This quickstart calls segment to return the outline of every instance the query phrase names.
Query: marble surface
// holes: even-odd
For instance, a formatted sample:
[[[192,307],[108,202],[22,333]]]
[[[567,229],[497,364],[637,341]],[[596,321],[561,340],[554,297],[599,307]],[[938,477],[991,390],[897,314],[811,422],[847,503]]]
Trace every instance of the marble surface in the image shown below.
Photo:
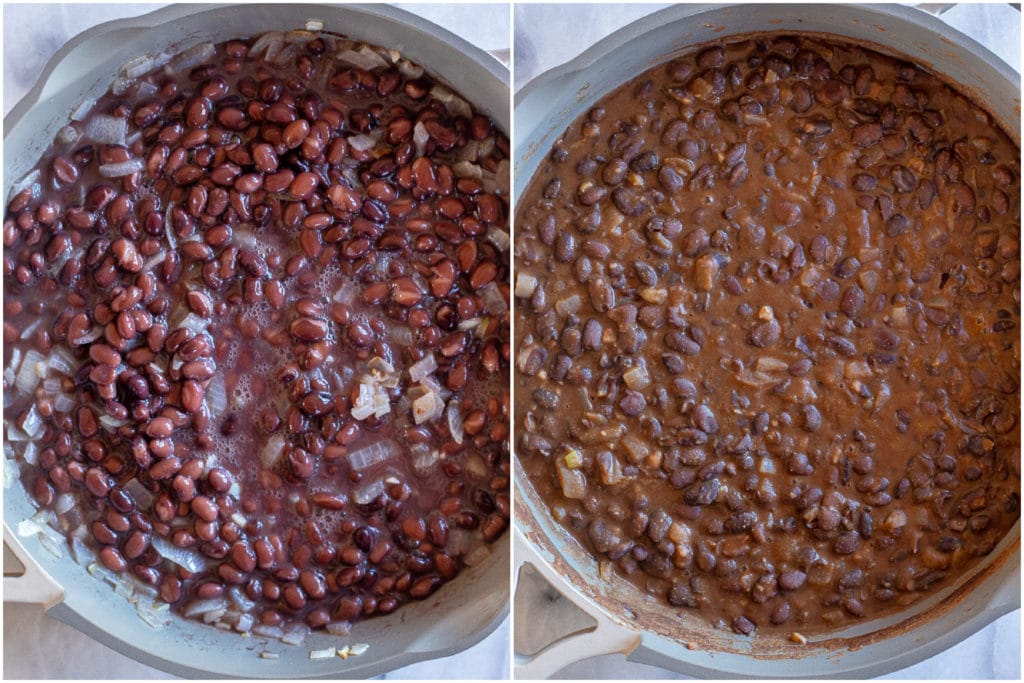
[[[4,604],[3,674],[5,679],[45,678],[50,679],[149,679],[172,678],[167,674],[137,663],[93,641],[76,630],[47,616],[38,606]],[[49,58],[70,38],[89,27],[106,21],[140,15],[159,8],[163,4],[131,4],[21,5],[5,4],[3,43],[4,60],[3,105],[5,115],[33,84]],[[475,646],[457,655],[403,667],[380,678],[392,679],[507,678],[510,667],[510,623],[507,618],[495,632]],[[402,8],[442,26],[481,48],[490,51],[508,51],[510,8],[506,3],[473,7],[473,21],[467,21],[467,7],[463,5],[397,4]]]
[[[569,61],[599,40],[635,20],[668,6],[664,4],[611,4],[597,5],[517,4],[514,10],[515,32],[515,56],[514,83],[517,90],[541,73]],[[884,677],[899,679],[1021,679],[1021,614],[1019,610],[1003,617],[956,646],[928,660]],[[958,5],[942,14],[942,19],[987,47],[1019,72],[1021,45],[1021,14],[1005,3]],[[685,677],[660,668],[629,662],[620,654],[589,658],[561,669],[554,678],[577,679],[678,679]]]

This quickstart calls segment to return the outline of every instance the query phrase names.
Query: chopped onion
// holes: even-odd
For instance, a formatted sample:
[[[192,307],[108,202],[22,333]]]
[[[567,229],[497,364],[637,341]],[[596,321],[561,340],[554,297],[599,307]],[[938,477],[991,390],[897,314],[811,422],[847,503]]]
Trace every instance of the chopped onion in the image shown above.
[[[58,132],[56,136],[57,141],[63,144],[71,144],[77,141],[80,136],[79,130],[72,125],[69,124],[62,127]]]
[[[510,310],[500,289],[496,283],[490,282],[480,290],[485,309],[490,314],[501,317]]]
[[[413,414],[415,423],[418,425],[435,418],[443,409],[443,403],[435,392],[428,392],[413,401]]]
[[[202,600],[196,600],[191,602],[184,607],[181,614],[186,617],[193,617],[202,614],[206,614],[217,611],[227,609],[228,602],[226,598],[221,597]]]
[[[460,163],[467,162],[475,162],[479,157],[480,142],[474,140],[470,140],[460,149],[457,157]],[[458,177],[457,169],[453,166],[453,169]]]
[[[349,461],[352,468],[356,471],[361,471],[388,460],[396,454],[396,447],[394,443],[388,440],[383,440],[353,451],[349,452]]]
[[[35,404],[32,404],[26,413],[20,426],[26,435],[33,439],[40,437],[45,430],[45,426],[42,419],[37,410]]]
[[[59,346],[54,348],[45,360],[46,365],[51,369],[55,370],[60,374],[73,377],[75,373],[76,360],[69,348],[63,346]]]
[[[311,18],[306,20],[305,27],[306,30],[312,32],[317,32],[322,31],[324,26],[323,21],[315,18]]]
[[[135,80],[123,75],[120,75],[115,78],[110,87],[111,92],[115,95],[122,95],[127,92],[134,82]]]
[[[557,473],[560,483],[563,495],[567,498],[580,500],[584,498],[586,494],[586,479],[584,474],[578,469],[572,469],[566,466],[559,460],[556,464]]]
[[[280,654],[268,651],[262,651],[258,654],[260,658],[270,660],[280,660]],[[253,628],[253,633],[257,633],[257,628],[263,629],[278,628],[276,627],[264,627],[261,625]]]
[[[179,72],[186,70],[201,64],[214,56],[216,51],[214,44],[210,42],[206,42],[193,47],[179,54],[171,60],[168,66],[168,70],[172,73]]]
[[[376,480],[368,484],[355,491],[353,498],[357,504],[365,505],[368,504],[384,493],[384,482],[381,480]]]
[[[467,102],[443,86],[435,85],[430,92],[431,96],[436,98],[443,103],[450,114],[457,116],[461,116],[468,119],[473,116],[471,107]]]
[[[83,133],[86,138],[98,143],[112,145],[124,145],[127,129],[127,119],[107,115],[97,114],[86,123]]]
[[[413,383],[421,382],[425,378],[433,373],[438,367],[435,356],[433,352],[429,352],[424,357],[412,365],[409,369],[410,378]]]
[[[190,312],[176,326],[176,328],[185,328],[197,335],[201,334],[205,332],[209,324],[208,320]]]
[[[424,155],[427,142],[429,141],[429,134],[427,131],[423,122],[417,122],[414,127],[413,134],[413,139],[416,149],[416,154],[418,157]]]
[[[137,86],[136,97],[140,99],[146,99],[156,95],[159,91],[156,85],[147,81],[143,81]]]
[[[249,55],[254,56],[258,55],[270,46],[275,43],[279,46],[283,39],[283,33],[271,31],[263,34],[256,39],[249,51]]]
[[[76,563],[82,566],[86,566],[95,560],[95,553],[87,546],[83,540],[76,536],[71,536],[69,542],[72,557]]]
[[[121,70],[124,74],[130,78],[137,78],[145,74],[153,68],[155,61],[154,57],[149,54],[143,54],[128,60],[122,65]]]
[[[289,30],[285,35],[285,39],[287,43],[304,44],[316,39],[316,34],[308,30],[300,29]]]
[[[30,441],[25,444],[25,446],[21,456],[25,463],[35,466],[38,462],[38,447],[34,441]],[[54,508],[57,513],[60,514],[62,513]]]
[[[152,546],[163,558],[172,562],[180,566],[193,573],[200,573],[206,566],[206,560],[199,554],[187,549],[179,548],[160,536],[153,535],[151,541]]]
[[[120,427],[128,424],[128,420],[116,418],[108,414],[104,414],[99,417],[100,422],[107,430],[112,432],[117,430]]]
[[[234,626],[235,630],[240,633],[245,633],[251,630],[255,622],[254,617],[250,614],[240,614]]]
[[[75,407],[75,401],[70,397],[64,394],[59,394],[54,397],[53,406],[56,413],[68,413]]]
[[[353,645],[349,646],[349,654],[353,656],[358,656],[364,654],[369,650],[370,646],[365,643],[358,643]]]
[[[357,52],[350,49],[338,53],[335,58],[361,69],[369,71],[375,68],[387,67],[388,63],[384,58],[367,46],[363,46]]]
[[[332,635],[344,637],[349,635],[351,631],[351,623],[346,621],[336,621],[328,623],[325,627],[325,630]]]
[[[234,605],[242,612],[247,612],[255,606],[256,603],[246,597],[238,586],[234,586],[228,591],[229,597]]]
[[[165,261],[167,252],[162,250],[147,258],[142,267],[141,273],[146,273],[150,272]]]
[[[406,59],[403,59],[398,62],[398,69],[401,74],[408,79],[416,79],[421,77],[424,72],[423,68],[413,63]]]
[[[373,148],[376,142],[373,138],[367,135],[363,135],[359,134],[348,138],[349,145],[355,150],[360,152],[369,150]]]
[[[470,161],[464,160],[458,162],[452,166],[452,171],[457,178],[469,178],[481,181],[483,176],[483,169],[478,165]]]
[[[314,660],[331,659],[335,657],[337,653],[336,647],[327,647],[329,648],[314,650],[310,650],[309,655],[309,660]]]
[[[265,469],[271,469],[276,464],[283,454],[286,445],[284,436],[281,434],[274,434],[268,440],[261,453],[261,461]]]
[[[127,176],[142,171],[145,167],[144,159],[134,158],[126,161],[100,165],[99,172],[102,177],[109,178],[117,178]]]
[[[421,474],[427,473],[436,463],[440,456],[439,451],[421,443],[413,446],[411,450],[415,455],[413,462],[413,466],[415,471]]]
[[[500,252],[505,252],[509,250],[510,244],[510,238],[507,232],[496,226],[492,226],[488,231],[487,236],[488,240],[498,248]]]
[[[281,641],[290,645],[297,645],[303,642],[310,632],[309,627],[301,623],[294,623],[286,628],[281,637]]]
[[[464,433],[463,420],[457,400],[453,399],[448,403],[446,411],[447,422],[452,437],[457,444],[463,443]]]
[[[156,603],[151,598],[145,597],[139,597],[136,601],[136,610],[140,619],[150,627],[158,630],[164,628],[170,624],[172,620],[169,614],[169,605],[166,603]]]
[[[415,342],[413,331],[408,327],[404,325],[396,325],[390,329],[390,337],[393,342],[401,346],[412,346]]]
[[[205,399],[212,419],[221,415],[227,407],[227,398],[225,384],[223,375],[218,373],[212,378],[205,391]]]

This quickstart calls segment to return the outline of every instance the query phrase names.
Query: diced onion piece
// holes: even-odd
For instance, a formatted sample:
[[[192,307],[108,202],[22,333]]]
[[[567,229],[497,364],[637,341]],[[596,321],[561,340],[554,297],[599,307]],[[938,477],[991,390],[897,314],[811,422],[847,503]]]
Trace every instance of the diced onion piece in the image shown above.
[[[556,311],[561,317],[567,317],[574,314],[580,309],[581,303],[581,299],[579,294],[573,294],[558,301],[555,304]]]
[[[206,42],[195,46],[179,54],[172,59],[168,66],[168,70],[174,73],[179,73],[187,69],[190,69],[201,64],[210,59],[215,55],[216,50],[213,42]]]
[[[413,410],[414,420],[417,425],[432,419],[437,415],[440,409],[438,405],[442,405],[438,395],[433,392],[429,392],[413,401]]]
[[[406,59],[403,59],[398,62],[398,69],[401,74],[408,79],[416,79],[421,77],[424,72],[423,68],[413,63]]]
[[[208,320],[190,312],[176,326],[176,328],[182,328],[190,330],[193,334],[198,335],[204,333],[207,329],[209,322]]]
[[[181,614],[186,617],[191,617],[227,609],[228,603],[227,599],[222,597],[203,600],[196,600],[191,602],[184,607]]]
[[[33,392],[45,374],[45,364],[46,360],[40,352],[34,349],[29,349],[22,361],[22,365],[14,378],[14,385],[19,392],[27,395]]]
[[[532,296],[538,283],[537,277],[524,273],[518,273],[517,276],[515,291],[515,296],[521,298],[528,298]]]
[[[413,468],[417,473],[422,474],[429,472],[439,459],[440,455],[439,451],[430,447],[426,444],[415,444],[411,450],[415,455],[413,461]]]
[[[447,421],[452,438],[458,444],[462,443],[465,435],[462,417],[458,401],[454,399],[447,404],[446,415]]]
[[[222,374],[217,373],[210,381],[205,390],[205,399],[212,419],[221,415],[227,407],[227,397],[224,379]]]
[[[393,457],[396,453],[397,449],[394,443],[388,440],[383,440],[353,451],[349,452],[349,461],[352,468],[356,471],[361,471],[386,461]]]
[[[155,61],[154,56],[147,54],[143,54],[128,60],[122,65],[121,70],[128,78],[137,78],[145,74],[153,68]]]
[[[245,596],[240,587],[234,585],[228,592],[230,600],[239,611],[246,612],[252,610],[256,603]]]
[[[417,122],[414,127],[413,132],[413,139],[416,149],[416,156],[424,156],[426,145],[430,137],[423,122]]]
[[[510,245],[510,236],[506,231],[496,226],[493,226],[489,228],[487,235],[487,239],[498,248],[499,252],[508,252]]]
[[[281,642],[291,645],[297,645],[303,641],[309,634],[309,627],[304,624],[294,624],[287,628],[281,638]]]
[[[351,631],[351,623],[346,621],[336,621],[328,623],[325,627],[325,630],[332,635],[344,637],[349,635]]]
[[[363,654],[369,650],[370,646],[365,643],[357,643],[349,646],[349,654],[353,656],[358,656]]]
[[[205,569],[206,565],[205,559],[197,553],[187,549],[176,546],[160,536],[153,535],[151,541],[153,548],[164,558],[180,566],[193,573],[197,573]]]
[[[128,77],[124,75],[120,75],[115,78],[110,87],[111,92],[116,95],[122,95],[127,92],[134,83],[134,79]]]
[[[360,488],[354,493],[353,498],[357,504],[365,505],[368,504],[384,493],[384,482],[381,480],[376,480]]]
[[[337,653],[336,647],[329,647],[324,649],[312,650],[309,653],[309,659],[314,660],[331,659],[335,657]]]
[[[371,136],[359,134],[348,138],[348,143],[354,150],[362,152],[373,148],[376,142]]]
[[[100,165],[99,172],[102,177],[109,178],[117,178],[127,176],[142,171],[145,167],[144,159],[134,158],[126,161]]]
[[[323,21],[315,18],[311,18],[306,21],[305,26],[305,30],[312,32],[317,32],[322,31],[324,26]]]
[[[253,626],[252,633],[259,636],[270,638],[280,639],[284,634],[283,629],[279,626],[273,626],[260,623]]]
[[[623,374],[623,378],[627,386],[631,389],[638,391],[644,388],[650,384],[650,378],[646,366],[641,364],[630,369]]]
[[[81,102],[71,114],[70,119],[77,122],[84,121],[96,103],[96,98],[87,98]]]
[[[498,285],[494,282],[490,282],[480,290],[486,312],[495,316],[502,317],[509,311],[508,304]]]
[[[580,500],[584,498],[586,494],[586,479],[584,474],[578,469],[572,469],[566,466],[564,462],[556,462],[557,473],[560,483],[563,495],[567,498]]]
[[[111,145],[124,145],[127,129],[127,119],[98,114],[88,120],[83,131],[84,136],[94,142]]]
[[[276,464],[283,454],[286,445],[284,436],[280,434],[274,434],[268,440],[261,453],[261,461],[265,469],[270,469]]]
[[[128,424],[128,420],[116,418],[108,414],[104,414],[99,417],[99,420],[103,427],[112,432],[117,430],[120,427]]]
[[[388,63],[384,58],[367,46],[363,46],[357,51],[349,49],[338,53],[335,58],[361,69],[369,71],[375,68],[387,67]]]
[[[166,603],[156,603],[151,598],[144,596],[139,596],[136,600],[136,610],[139,618],[152,628],[159,630],[166,627],[171,623],[172,619],[169,613],[169,605]]]
[[[435,356],[433,352],[429,352],[427,355],[409,367],[410,380],[414,383],[420,382],[425,378],[433,373],[438,367]]]
[[[478,165],[467,160],[463,160],[458,162],[452,166],[452,171],[457,178],[468,178],[480,181],[483,176],[483,169]]]
[[[430,92],[430,95],[443,103],[450,114],[457,116],[461,116],[468,119],[473,116],[471,107],[467,102],[443,86],[435,85]]]
[[[77,141],[80,136],[79,130],[70,124],[62,127],[58,132],[56,136],[57,141],[63,144],[71,144]]]

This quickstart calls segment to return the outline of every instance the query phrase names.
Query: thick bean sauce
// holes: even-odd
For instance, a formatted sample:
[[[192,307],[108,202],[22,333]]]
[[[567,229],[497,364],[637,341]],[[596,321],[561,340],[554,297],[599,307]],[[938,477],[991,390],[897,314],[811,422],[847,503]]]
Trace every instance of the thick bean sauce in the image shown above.
[[[537,171],[516,213],[516,453],[555,517],[604,563],[668,604],[744,635],[759,629],[822,631],[904,608],[957,577],[992,550],[1019,517],[1020,151],[986,113],[922,68],[841,42],[777,35],[712,47],[653,69],[613,92],[570,126]]]
[[[4,377],[7,456],[18,460],[21,479],[50,522],[66,534],[89,571],[134,577],[138,592],[169,603],[182,614],[242,632],[294,636],[296,625],[342,632],[348,623],[428,596],[486,553],[508,523],[508,315],[507,140],[486,117],[396,53],[323,33],[293,31],[195,48],[158,67],[144,58],[128,63],[113,89],[62,130],[36,170],[10,198],[4,224]]]

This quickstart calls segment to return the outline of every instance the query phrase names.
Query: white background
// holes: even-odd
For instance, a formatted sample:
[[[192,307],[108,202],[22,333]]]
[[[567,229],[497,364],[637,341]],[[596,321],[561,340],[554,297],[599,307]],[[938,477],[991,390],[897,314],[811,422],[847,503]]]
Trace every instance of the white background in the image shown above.
[[[97,643],[74,629],[46,616],[40,607],[4,604],[4,679],[36,678],[81,679],[167,678],[171,676],[131,660]],[[164,4],[70,5],[4,5],[4,114],[8,112],[32,86],[49,58],[71,37],[99,23],[154,11]],[[507,678],[510,670],[509,648],[510,628],[507,618],[498,629],[479,644],[455,656],[408,666],[380,677],[390,679],[445,678]],[[485,50],[508,50],[510,10],[506,3],[475,7],[471,16],[463,5],[406,5],[397,6],[438,24]]]

